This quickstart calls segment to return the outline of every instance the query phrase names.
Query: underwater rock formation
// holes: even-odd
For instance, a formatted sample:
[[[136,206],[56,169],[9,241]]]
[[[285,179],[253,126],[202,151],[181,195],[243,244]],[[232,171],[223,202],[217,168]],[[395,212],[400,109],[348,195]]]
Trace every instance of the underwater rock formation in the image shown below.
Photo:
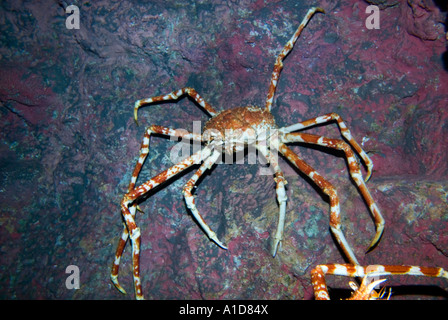
[[[80,29],[66,29],[65,1],[2,1],[0,5],[0,137],[0,252],[0,299],[133,299],[130,248],[125,249],[119,280],[130,294],[123,296],[109,282],[109,274],[122,226],[119,203],[129,183],[146,125],[153,124],[192,130],[194,120],[204,124],[208,117],[190,100],[141,108],[137,127],[133,119],[134,100],[170,92],[185,86],[193,87],[218,110],[247,105],[264,105],[274,60],[307,11],[308,5],[293,0],[279,1],[240,0],[186,1],[159,1],[72,1],[80,9]],[[335,186],[340,197],[343,229],[361,264],[382,263],[448,267],[448,147],[448,72],[444,68],[446,7],[429,0],[390,1],[324,0],[319,3],[327,12],[314,17],[285,61],[272,111],[280,127],[331,112],[340,114],[374,162],[374,173],[368,185],[385,218],[385,232],[379,245],[369,254],[364,253],[374,233],[372,220],[349,176],[342,154],[297,145],[292,148]],[[192,171],[180,176],[139,205],[144,212],[136,217],[142,232],[141,276],[146,299],[311,299],[313,295],[309,273],[316,264],[345,262],[329,232],[329,201],[283,159],[280,164],[286,173],[288,202],[283,249],[273,258],[269,253],[278,212],[273,177],[259,174],[261,165],[219,165],[201,181],[195,192],[198,209],[229,248],[226,252],[211,243],[187,211],[181,192]],[[154,136],[151,140],[151,150],[139,182],[172,165],[170,152],[178,142]],[[380,6],[380,30],[367,30],[365,7],[371,3]],[[73,291],[65,286],[68,265],[79,266],[81,288]],[[331,137],[341,137],[335,125],[308,130]],[[406,280],[408,284],[436,284],[447,290],[447,282],[425,278]],[[347,288],[347,278],[329,280],[329,285]],[[386,284],[398,284],[405,280],[392,278]]]

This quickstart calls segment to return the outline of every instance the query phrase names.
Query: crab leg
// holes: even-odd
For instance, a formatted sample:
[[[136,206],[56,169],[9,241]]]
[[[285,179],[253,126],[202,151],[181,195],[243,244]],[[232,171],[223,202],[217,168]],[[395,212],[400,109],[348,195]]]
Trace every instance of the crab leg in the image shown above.
[[[175,130],[155,125],[152,125],[146,129],[140,149],[140,155],[132,175],[131,181],[128,187],[128,193],[134,189],[138,176],[149,152],[149,147],[150,137],[152,133],[155,133],[169,135],[197,141],[201,141],[201,135],[190,133],[184,130]],[[129,236],[128,228],[124,222],[123,225],[123,231],[117,247],[114,261],[111,272],[111,279],[115,286],[121,293],[125,294],[126,292],[121,286],[118,281],[119,266],[122,254]],[[135,219],[137,204],[134,204],[128,208],[132,216]]]
[[[128,229],[125,222],[123,222],[123,231],[116,250],[115,259],[112,267],[111,274],[111,280],[115,286],[121,293],[126,294],[126,291],[121,286],[118,281],[119,268],[121,257],[128,239],[129,235]],[[149,152],[149,144],[150,136],[152,132],[151,128],[148,128],[145,132],[143,140],[140,149],[140,153],[139,158],[133,172],[132,176],[131,181],[128,187],[128,193],[134,189],[136,181],[141,170],[143,164]],[[135,214],[137,205],[135,204],[128,208],[132,216],[135,220]]]
[[[366,267],[358,265],[344,264],[327,264],[325,265],[317,265],[311,272],[311,280],[313,285],[314,293],[316,300],[328,300],[330,299],[325,279],[325,274],[355,277],[364,277],[363,283],[364,285],[367,278],[377,277],[389,275],[406,275],[423,276],[444,278],[448,279],[448,272],[442,268],[432,267],[424,267],[404,265],[370,265]],[[384,279],[377,281],[370,284],[376,284],[374,285],[364,286],[367,292],[361,297],[368,297],[373,290],[374,286],[386,280]],[[361,286],[360,291],[362,291],[363,285]]]
[[[274,237],[273,248],[272,246],[271,254],[275,257],[280,244],[283,239],[283,233],[285,220],[287,199],[286,193],[285,186],[287,182],[281,169],[275,156],[270,152],[266,146],[257,144],[256,147],[263,155],[266,158],[267,162],[273,164],[274,174],[274,179],[276,183],[276,190],[277,200],[279,204],[279,213],[277,229],[276,233]]]
[[[376,228],[376,233],[368,248],[367,252],[371,250],[378,242],[383,232],[385,223],[381,213],[364,182],[359,165],[352,150],[348,144],[342,140],[336,139],[330,139],[325,137],[304,133],[297,132],[293,133],[289,133],[284,136],[284,142],[299,142],[318,145],[344,151],[348,163],[349,173],[354,181],[367,204],[372,215],[373,216]]]
[[[194,197],[191,192],[198,180],[203,174],[206,170],[210,170],[213,165],[217,160],[220,157],[221,153],[215,150],[212,155],[205,159],[203,163],[190,180],[186,184],[183,189],[183,192],[187,206],[190,210],[197,221],[203,229],[209,238],[212,240],[220,247],[227,250],[227,248],[217,237],[216,233],[211,230],[198,211],[196,206]]]
[[[141,284],[139,273],[140,243],[140,231],[135,222],[134,216],[131,211],[134,206],[132,205],[136,200],[160,184],[164,182],[193,165],[199,163],[208,157],[211,153],[211,148],[207,146],[200,151],[185,159],[154,177],[125,195],[121,203],[122,214],[129,232],[132,246],[133,264],[133,274],[136,298],[139,299],[143,299]],[[114,282],[114,278],[112,276],[112,280],[118,289],[121,291],[118,282]]]
[[[291,38],[284,47],[278,56],[275,63],[268,92],[266,103],[266,109],[270,112],[275,92],[280,74],[283,68],[283,61],[290,51],[292,50],[295,43],[302,31],[310,20],[313,15],[317,12],[326,13],[323,9],[318,7],[314,7],[309,9],[305,17],[302,21],[297,29]]]
[[[346,125],[343,120],[338,114],[334,113],[330,113],[325,115],[316,117],[281,129],[282,133],[289,133],[294,131],[301,130],[311,127],[318,124],[325,124],[332,121],[336,121],[342,135],[356,151],[360,156],[363,160],[367,168],[367,175],[365,179],[366,183],[368,181],[372,173],[373,166],[373,162],[367,154],[359,145],[352,136],[350,131]]]
[[[191,133],[185,130],[176,130],[169,128],[161,126],[156,125],[152,125],[146,129],[142,143],[140,149],[140,153],[138,161],[134,169],[129,187],[128,188],[128,192],[134,189],[135,184],[144,162],[149,152],[149,146],[150,138],[151,134],[161,134],[176,137],[197,141],[201,142],[203,137],[199,134]]]
[[[185,94],[186,94],[192,98],[211,116],[217,115],[217,111],[199,95],[195,89],[187,87],[172,92],[168,94],[145,99],[142,99],[135,102],[134,113],[134,118],[137,124],[138,124],[137,120],[137,116],[138,110],[141,106],[148,104],[153,103],[164,101],[176,100]]]
[[[114,262],[112,266],[111,275],[110,274],[111,280],[114,285],[122,294],[126,294],[126,292],[124,288],[119,284],[118,279],[119,268],[122,255],[123,252],[127,241],[129,237],[128,227],[127,229],[126,223],[123,222],[123,229],[122,234],[117,247]],[[136,205],[131,205],[133,206],[129,207],[129,211],[133,219],[135,219]]]
[[[279,145],[279,151],[295,166],[302,172],[308,176],[325,194],[329,196],[330,202],[330,226],[331,230],[350,263],[355,264],[359,264],[352,250],[347,242],[341,229],[339,200],[335,188],[311,167],[289,148],[285,144],[281,143]]]

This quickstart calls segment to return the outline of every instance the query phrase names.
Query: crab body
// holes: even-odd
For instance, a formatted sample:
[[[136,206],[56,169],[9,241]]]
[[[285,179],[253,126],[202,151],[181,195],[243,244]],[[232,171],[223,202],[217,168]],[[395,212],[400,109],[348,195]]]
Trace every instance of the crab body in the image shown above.
[[[213,117],[205,124],[204,129],[203,138],[207,145],[213,141],[224,144],[226,153],[232,153],[242,151],[248,145],[256,143],[262,143],[267,140],[278,131],[274,118],[268,110],[253,106],[239,107],[223,111]]]

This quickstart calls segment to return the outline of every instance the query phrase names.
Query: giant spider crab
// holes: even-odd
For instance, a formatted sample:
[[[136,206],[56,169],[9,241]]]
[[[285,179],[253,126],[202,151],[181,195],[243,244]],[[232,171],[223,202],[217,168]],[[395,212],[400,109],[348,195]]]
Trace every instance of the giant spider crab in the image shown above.
[[[344,151],[350,174],[367,204],[375,222],[376,233],[370,245],[369,250],[377,244],[383,231],[384,221],[379,210],[366,186],[353,148],[362,159],[367,169],[366,182],[371,175],[373,164],[369,157],[354,139],[340,116],[335,113],[331,113],[281,128],[276,127],[274,116],[270,112],[280,73],[283,67],[283,61],[293,48],[294,44],[311,17],[317,12],[324,12],[322,8],[314,7],[309,10],[293,35],[277,57],[271,79],[265,109],[253,106],[240,107],[218,112],[192,88],[183,88],[165,95],[139,100],[135,103],[134,114],[136,123],[138,109],[144,105],[166,101],[174,101],[187,94],[197,102],[211,118],[205,125],[203,135],[199,134],[152,125],[146,129],[140,151],[140,155],[127,191],[121,202],[121,210],[124,221],[124,227],[120,238],[111,272],[111,281],[120,292],[125,293],[118,281],[119,262],[129,236],[132,245],[133,267],[133,275],[136,299],[143,299],[139,269],[140,247],[140,230],[135,221],[138,200],[152,189],[193,165],[202,163],[183,189],[186,204],[196,220],[210,239],[223,249],[227,249],[204,220],[196,207],[192,190],[200,177],[219,159],[223,151],[231,154],[242,150],[250,145],[256,148],[265,158],[271,166],[276,184],[276,195],[279,206],[278,223],[271,252],[275,256],[283,237],[283,232],[287,198],[285,189],[286,181],[275,154],[279,152],[299,170],[308,176],[330,199],[330,227],[340,247],[352,264],[359,264],[341,229],[339,201],[335,188],[316,171],[289,148],[285,144],[298,142],[321,146]],[[149,151],[149,142],[151,134],[158,134],[199,141],[204,144],[204,148],[157,175],[139,186],[135,187],[138,176]],[[320,124],[325,124],[336,121],[342,135],[348,142],[296,131]]]

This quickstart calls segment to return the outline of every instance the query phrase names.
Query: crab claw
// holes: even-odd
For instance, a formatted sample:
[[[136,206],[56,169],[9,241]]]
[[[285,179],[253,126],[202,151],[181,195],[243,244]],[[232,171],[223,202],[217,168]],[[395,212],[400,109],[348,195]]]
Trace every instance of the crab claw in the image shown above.
[[[216,243],[217,245],[223,249],[228,250],[228,249],[216,236],[216,234],[212,233],[214,234],[210,235],[210,239]]]
[[[118,280],[118,276],[116,275],[111,275],[111,280],[112,282],[116,288],[117,289],[123,294],[127,294],[124,288],[119,284]]]
[[[281,243],[282,239],[276,239],[275,238],[274,243],[271,253],[273,257],[275,257],[277,252],[277,251],[281,249]]]

